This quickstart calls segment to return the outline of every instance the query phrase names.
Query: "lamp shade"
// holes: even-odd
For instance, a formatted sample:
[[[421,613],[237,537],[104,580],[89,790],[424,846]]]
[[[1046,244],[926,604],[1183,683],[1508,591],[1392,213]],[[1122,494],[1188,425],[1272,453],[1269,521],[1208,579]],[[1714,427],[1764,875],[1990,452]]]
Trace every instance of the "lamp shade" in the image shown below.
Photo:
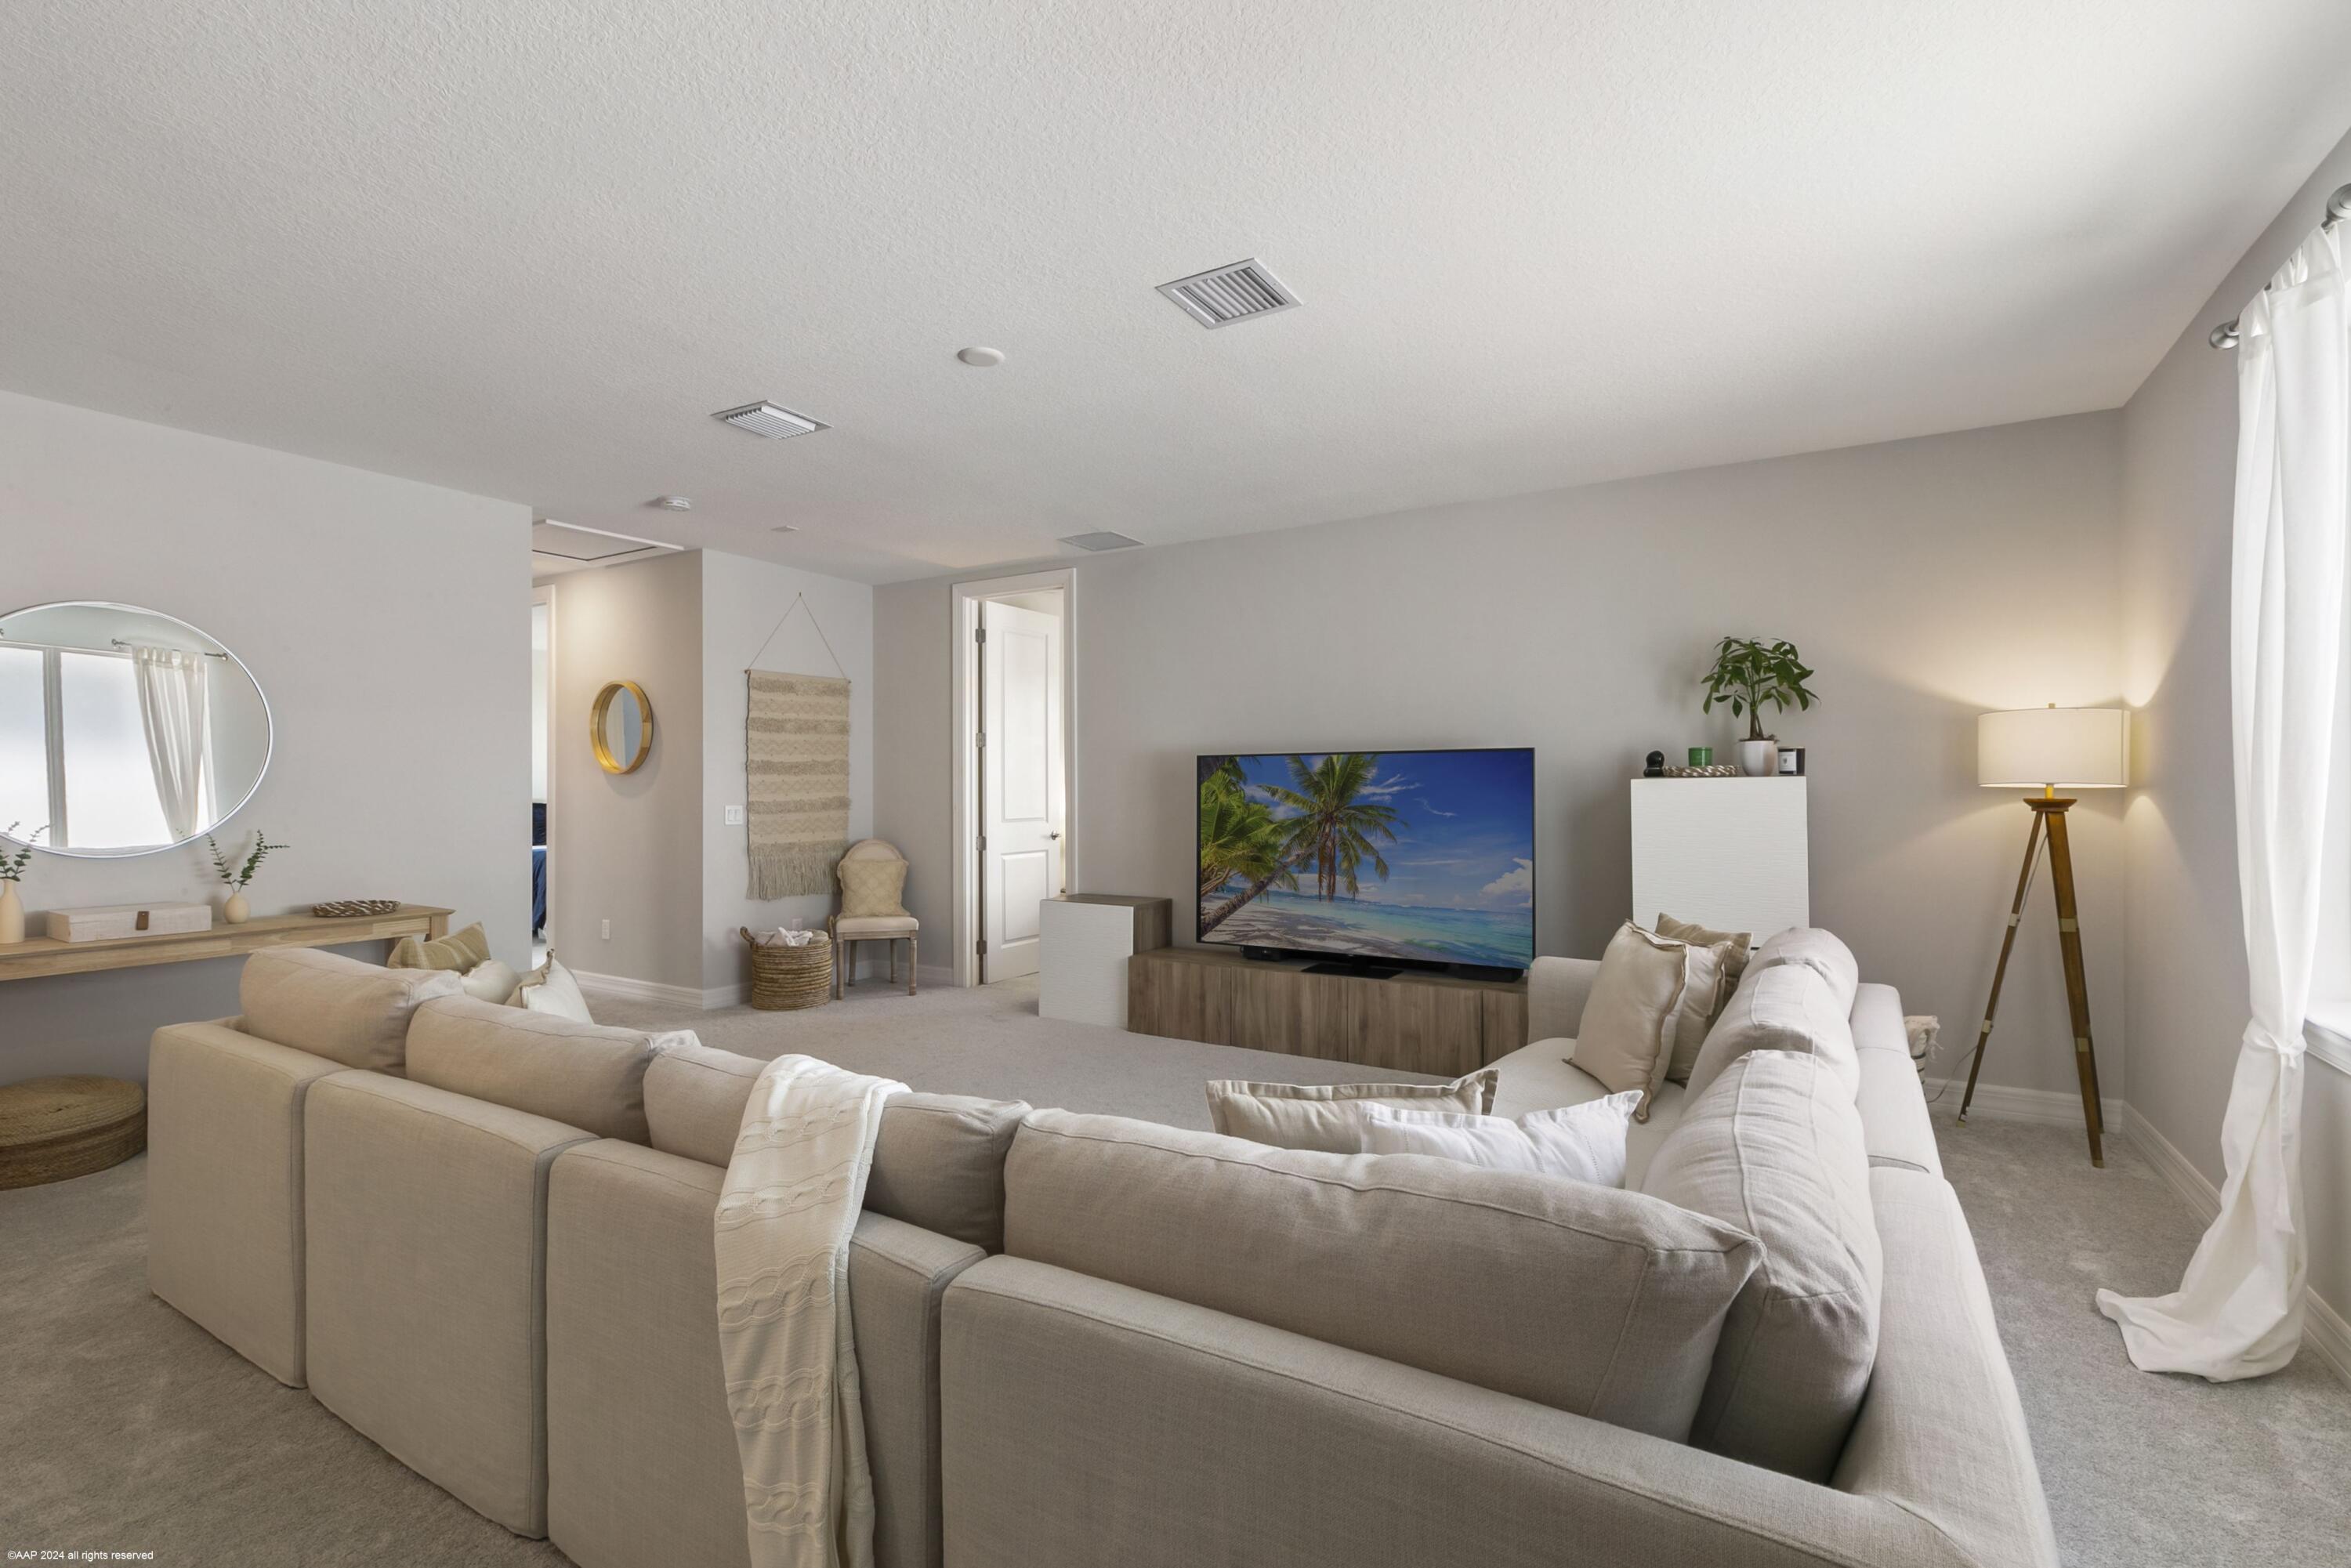
[[[2122,788],[2128,784],[2128,711],[2125,709],[2086,709],[2050,707],[1983,713],[1978,720],[1979,783],[1987,787],[2022,787]]]

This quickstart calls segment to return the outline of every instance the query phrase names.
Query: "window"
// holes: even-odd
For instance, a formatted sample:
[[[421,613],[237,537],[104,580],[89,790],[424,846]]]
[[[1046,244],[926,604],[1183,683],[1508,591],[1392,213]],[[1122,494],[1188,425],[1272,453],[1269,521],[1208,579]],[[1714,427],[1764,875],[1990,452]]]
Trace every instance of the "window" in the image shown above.
[[[169,844],[172,835],[155,787],[132,663],[123,656],[63,648],[0,647],[0,829],[17,821],[25,833],[46,825],[42,843],[61,847],[115,849]],[[208,779],[199,791],[210,795]]]

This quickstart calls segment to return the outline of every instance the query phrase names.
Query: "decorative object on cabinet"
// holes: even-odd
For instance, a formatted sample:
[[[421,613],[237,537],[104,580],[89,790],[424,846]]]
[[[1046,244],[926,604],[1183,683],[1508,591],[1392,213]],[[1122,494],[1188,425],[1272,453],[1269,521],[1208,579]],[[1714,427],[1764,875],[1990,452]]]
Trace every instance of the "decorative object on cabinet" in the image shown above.
[[[245,924],[249,917],[250,910],[244,890],[253,880],[270,852],[290,846],[267,842],[265,833],[256,831],[252,849],[241,866],[233,870],[215,839],[208,833],[206,839],[219,880],[232,890],[223,907],[223,919],[231,925]]]
[[[634,681],[610,682],[601,688],[591,708],[590,736],[595,756],[604,771],[616,775],[634,772],[646,759],[652,747],[654,726],[653,709],[643,689]]]
[[[1782,777],[1802,777],[1807,774],[1807,747],[1781,746],[1777,753],[1777,773]]]
[[[1664,776],[1666,769],[1663,751],[1654,750],[1648,753],[1645,760],[1644,777],[1655,778]]]
[[[1125,1029],[1128,1022],[1128,960],[1135,954],[1166,946],[1172,941],[1173,901],[1164,897],[1079,894],[1045,900],[1040,904],[1040,953],[1038,1009],[1040,1017],[1065,1019]]]
[[[854,943],[882,939],[888,946],[891,983],[895,984],[895,946],[902,938],[909,946],[907,994],[916,993],[915,964],[918,948],[919,920],[904,910],[901,902],[907,864],[903,855],[887,841],[869,838],[851,846],[842,855],[836,873],[842,892],[842,910],[829,918],[828,927],[838,954],[834,967],[836,996],[854,983]]]
[[[2045,839],[2050,865],[2073,1040],[2092,1165],[2103,1167],[2103,1124],[2066,813],[2076,800],[2056,795],[2055,788],[2123,788],[2128,784],[2128,712],[2123,709],[2060,709],[2052,705],[2043,708],[1987,713],[1978,720],[1978,775],[1981,787],[2041,788],[2042,793],[2023,800],[2032,814],[2024,854],[1958,1119],[1963,1124],[1971,1102],[2016,936]]]
[[[139,1083],[92,1076],[77,1075],[41,1078],[0,1087],[0,1190],[67,1180],[110,1168],[143,1151],[146,1145],[146,1098]]]
[[[0,946],[21,942],[25,939],[25,912],[17,886],[31,858],[33,842],[46,829],[36,829],[33,834],[20,841],[14,839],[20,822],[12,822],[3,839],[16,841],[20,847],[12,852],[0,852]]]
[[[400,907],[400,901],[381,899],[359,899],[330,901],[313,904],[310,911],[313,915],[323,919],[360,917],[391,914]]]
[[[1766,703],[1783,712],[1790,704],[1807,710],[1817,698],[1805,683],[1814,672],[1802,663],[1797,648],[1783,639],[1771,643],[1725,636],[1718,645],[1715,663],[1703,683],[1708,690],[1701,709],[1708,713],[1719,704],[1728,706],[1734,716],[1747,716],[1750,734],[1739,743],[1740,772],[1752,778],[1776,773],[1776,738],[1764,733],[1761,713]]]
[[[48,822],[42,852],[72,856],[122,857],[177,847],[217,829],[251,799],[270,760],[274,730],[270,709],[249,669],[223,644],[191,624],[152,610],[105,601],[66,601],[32,606],[0,616],[0,706],[23,713],[33,738],[28,766],[0,773],[0,815]]]
[[[747,928],[737,928],[748,948],[752,972],[749,1004],[759,1010],[795,1010],[824,1005],[833,998],[835,945],[824,933],[810,933],[811,940],[796,945],[779,940],[764,943]]]
[[[1679,768],[1668,768],[1656,776],[1670,779],[1716,779],[1742,777],[1740,768],[1730,765],[1705,765]]]
[[[1689,747],[1687,751],[1687,765],[1689,769],[1701,769],[1713,766],[1713,748],[1709,747]]]
[[[1759,942],[1782,930],[1810,924],[1808,855],[1808,782],[1801,778],[1711,778],[1629,780],[1634,906],[1627,913],[1637,921],[1652,920],[1660,911],[1719,930],[1751,932]]]

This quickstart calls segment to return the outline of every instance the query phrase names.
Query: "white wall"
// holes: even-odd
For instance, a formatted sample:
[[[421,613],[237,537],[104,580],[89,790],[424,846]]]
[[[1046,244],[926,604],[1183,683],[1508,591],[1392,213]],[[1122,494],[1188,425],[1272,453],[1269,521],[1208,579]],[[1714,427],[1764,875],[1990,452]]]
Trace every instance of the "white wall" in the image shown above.
[[[845,672],[851,683],[850,838],[852,841],[873,832],[874,761],[873,589],[864,585],[723,553],[704,551],[702,592],[704,779],[702,813],[704,944],[700,985],[711,992],[747,986],[747,964],[739,929],[772,929],[796,915],[804,925],[820,928],[836,904],[831,893],[768,902],[748,899],[747,828],[725,824],[725,808],[746,803],[747,670],[829,675]],[[800,593],[808,601],[778,629],[778,622]],[[864,952],[875,965],[883,962],[882,949],[869,945]]]
[[[262,828],[290,848],[273,856],[248,894],[258,914],[285,913],[327,898],[386,896],[456,908],[459,921],[484,920],[499,957],[519,966],[528,958],[528,507],[100,413],[0,392],[0,611],[45,601],[99,598],[144,606],[190,622],[235,651],[251,668],[277,716],[277,755],[254,800],[221,831],[225,847]],[[68,1071],[143,1078],[147,1037],[162,1023],[235,1013],[239,959],[8,982],[0,997],[0,1082]],[[153,855],[105,862],[37,854],[23,888],[30,908],[219,895],[202,842]]]
[[[2236,866],[2230,681],[2230,557],[2237,420],[2236,357],[2207,345],[2210,327],[2235,316],[2321,218],[2327,193],[2351,180],[2351,140],[2335,150],[2199,311],[2126,408],[2123,425],[2127,699],[2140,710],[2137,789],[2126,819],[2132,925],[2128,946],[2129,1013],[2134,1024],[2131,1110],[2216,1184],[2220,1180],[2220,1131],[2249,1001]],[[2306,1071],[2304,1145],[2314,1290],[2339,1311],[2351,1311],[2351,1076],[2313,1057]],[[2331,849],[2338,865],[2351,851]]]
[[[703,783],[702,558],[689,551],[604,569],[569,572],[553,580],[555,717],[549,831],[549,946],[574,971],[701,991],[702,925],[699,812]],[[592,752],[589,716],[604,685],[632,680],[643,689],[653,717],[653,742],[645,762],[627,775],[605,773]],[[508,618],[520,628],[527,599],[518,592],[507,608]],[[518,788],[517,810],[528,810]]]
[[[1538,750],[1539,947],[1593,956],[1631,909],[1626,786],[1647,751],[1731,740],[1732,720],[1700,716],[1698,677],[1725,632],[1789,636],[1817,668],[1822,706],[1774,725],[1784,740],[1810,746],[1814,919],[1850,939],[1867,976],[1900,986],[1909,1010],[1940,1014],[1951,1059],[1974,1035],[2030,819],[2016,797],[1974,785],[1973,720],[1990,707],[2114,703],[2120,695],[2119,415],[2102,413],[1101,558],[1077,564],[1078,845],[1085,891],[1167,894],[1186,908],[1195,840],[1192,758],[1202,751],[1532,744]],[[908,895],[926,931],[946,931],[949,904],[947,591],[944,579],[876,591],[878,830],[914,859]],[[2092,995],[2107,1095],[2125,1087],[2121,797],[2091,793],[2074,814]],[[2024,927],[1987,1082],[2070,1092],[2074,1079],[2052,915],[2044,893]]]

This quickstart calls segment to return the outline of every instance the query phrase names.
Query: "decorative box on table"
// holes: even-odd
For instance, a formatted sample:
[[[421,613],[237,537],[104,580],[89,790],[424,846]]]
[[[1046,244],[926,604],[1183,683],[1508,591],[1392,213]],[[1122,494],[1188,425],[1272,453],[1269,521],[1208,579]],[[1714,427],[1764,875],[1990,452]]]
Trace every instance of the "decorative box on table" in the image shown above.
[[[47,934],[50,939],[72,943],[210,930],[214,916],[210,904],[195,903],[163,903],[51,910],[47,913]]]

